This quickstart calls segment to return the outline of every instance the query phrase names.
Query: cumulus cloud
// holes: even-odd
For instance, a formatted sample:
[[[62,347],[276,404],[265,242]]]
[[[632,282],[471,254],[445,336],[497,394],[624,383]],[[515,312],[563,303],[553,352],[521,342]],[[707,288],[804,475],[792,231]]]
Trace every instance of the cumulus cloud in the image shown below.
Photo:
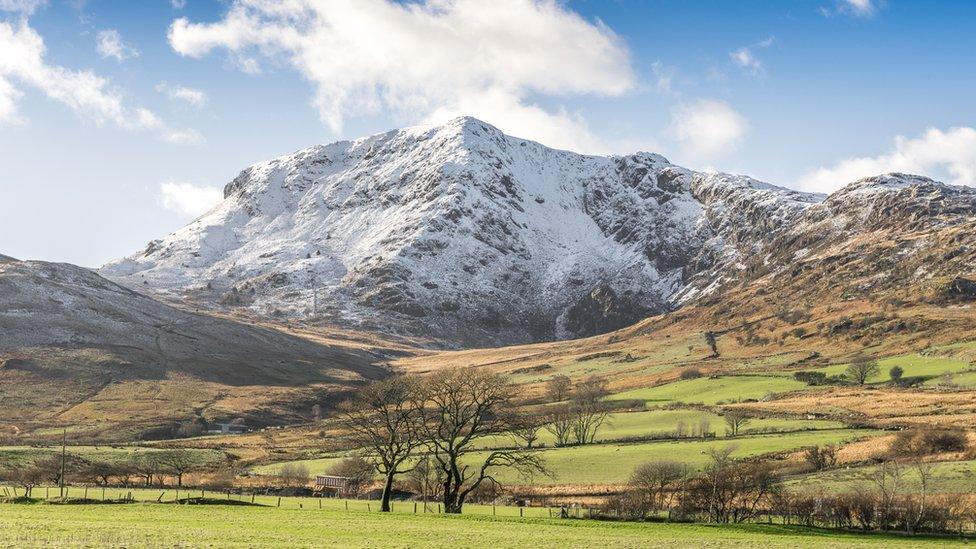
[[[164,208],[189,217],[197,217],[207,212],[223,199],[222,191],[214,187],[195,185],[191,183],[170,181],[160,184],[161,201]]]
[[[132,58],[137,57],[140,53],[137,49],[123,41],[122,37],[118,31],[113,29],[109,29],[98,32],[96,36],[96,45],[98,53],[104,58],[113,58],[120,62]]]
[[[235,0],[217,23],[194,23],[183,17],[174,21],[167,33],[171,47],[183,56],[203,57],[217,50],[226,52],[232,65],[247,73],[259,73],[264,65],[287,66],[297,71],[315,87],[312,102],[324,124],[339,133],[346,117],[390,112],[407,122],[437,119],[450,112],[479,116],[509,132],[570,148],[600,146],[577,116],[557,109],[546,109],[529,100],[533,95],[562,97],[578,94],[617,96],[634,89],[636,80],[628,51],[616,34],[600,22],[589,22],[556,0],[499,0],[488,4],[479,0],[426,0],[418,2],[383,0],[335,1],[295,0],[285,3],[269,0]]]
[[[173,8],[179,10],[185,8],[186,4],[186,0],[170,0],[170,3]]]
[[[689,159],[698,162],[713,159],[723,155],[734,149],[748,131],[748,120],[725,102],[711,99],[703,99],[694,102],[681,104],[672,112],[671,133]]]
[[[799,180],[798,186],[803,189],[827,192],[835,190],[846,184],[862,178],[889,172],[901,172],[923,175],[955,184],[976,186],[976,129],[969,127],[954,127],[947,130],[929,128],[919,136],[911,138],[900,136],[895,137],[893,147],[887,152],[878,156],[850,158],[837,163],[831,167],[823,167],[809,172]]]
[[[161,82],[156,86],[156,90],[167,95],[172,100],[183,102],[197,108],[201,108],[208,102],[208,96],[204,91],[179,85],[170,86],[165,82]]]
[[[17,114],[16,103],[23,93],[20,88],[25,87],[37,89],[51,99],[65,105],[81,116],[99,125],[110,123],[122,129],[133,131],[143,130],[156,132],[166,140],[167,135],[175,131],[150,110],[127,106],[122,95],[109,81],[93,72],[86,70],[79,71],[48,63],[45,58],[46,51],[43,39],[28,23],[25,18],[16,23],[0,20],[0,122],[13,123],[22,122]]]
[[[742,47],[730,53],[730,58],[735,64],[754,75],[762,74],[765,70],[763,63],[756,55],[755,50],[767,48],[771,46],[774,42],[774,36],[757,43]]]

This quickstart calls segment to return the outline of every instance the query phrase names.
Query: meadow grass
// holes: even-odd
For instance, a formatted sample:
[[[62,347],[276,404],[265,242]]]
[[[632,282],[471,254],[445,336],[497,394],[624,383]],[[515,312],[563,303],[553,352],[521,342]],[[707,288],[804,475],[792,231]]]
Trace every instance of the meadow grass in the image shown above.
[[[849,533],[779,525],[709,525],[615,522],[587,520],[395,513],[387,514],[331,510],[210,505],[204,506],[147,504],[114,505],[20,505],[0,504],[0,531],[5,545],[12,547],[167,547],[208,546],[231,547],[319,547],[329,545],[344,547],[676,547],[916,547],[922,544],[952,544],[952,538],[913,537],[907,538],[890,535]]]
[[[673,436],[679,426],[683,426],[682,436],[690,434],[692,428],[699,429],[706,421],[708,430],[719,435],[725,435],[725,422],[719,414],[704,410],[685,408],[683,409],[664,409],[609,413],[598,430],[595,439],[597,443],[668,437]],[[779,418],[755,418],[744,429],[743,434],[843,428],[844,424],[838,421]],[[484,438],[476,442],[478,447],[487,449],[513,446],[520,442],[509,435],[498,435]],[[555,436],[544,429],[539,429],[536,446],[554,446],[556,442]]]
[[[559,484],[612,484],[625,482],[637,465],[654,460],[674,460],[699,468],[709,461],[708,451],[733,447],[732,457],[741,458],[793,450],[808,446],[840,443],[857,438],[875,435],[876,431],[847,429],[825,429],[821,430],[698,440],[692,439],[635,443],[607,443],[534,450],[543,458],[552,476],[537,475],[529,478],[521,478],[512,470],[499,470],[496,475],[499,481],[508,484],[554,485]],[[304,464],[312,474],[322,474],[338,461],[341,457],[324,458],[284,462]],[[251,471],[257,474],[274,474],[284,463],[256,467]],[[487,451],[473,452],[469,459],[473,462],[485,457]]]
[[[685,403],[689,404],[696,403],[708,405],[752,399],[760,399],[772,394],[804,389],[808,385],[788,377],[756,375],[743,375],[714,378],[705,377],[678,381],[658,386],[635,389],[611,395],[608,400],[642,400],[649,404]]]
[[[136,455],[163,452],[165,449],[151,448],[136,446],[122,446],[100,445],[98,446],[67,446],[67,453],[91,461],[104,461],[114,463],[122,462]],[[60,455],[61,448],[58,444],[49,446],[0,446],[0,464],[24,464],[43,457]],[[219,463],[224,460],[225,455],[221,451],[208,449],[189,449],[199,464],[204,465]]]
[[[868,383],[880,383],[890,381],[889,372],[892,367],[897,366],[903,368],[903,377],[920,377],[930,379],[937,378],[945,373],[958,373],[969,369],[973,366],[967,361],[956,358],[941,356],[931,356],[916,354],[910,354],[878,360],[879,372],[866,379]],[[845,374],[848,364],[840,364],[816,370],[832,376]]]
[[[870,477],[880,469],[877,465],[868,465],[835,469],[803,475],[789,480],[788,485],[795,487],[809,487],[833,493],[854,492],[877,489]],[[953,494],[969,494],[976,493],[976,459],[975,460],[929,463],[931,476],[928,483],[927,490],[934,493]],[[922,487],[918,470],[912,465],[906,464],[902,468],[899,484],[901,490],[909,492],[919,491]]]

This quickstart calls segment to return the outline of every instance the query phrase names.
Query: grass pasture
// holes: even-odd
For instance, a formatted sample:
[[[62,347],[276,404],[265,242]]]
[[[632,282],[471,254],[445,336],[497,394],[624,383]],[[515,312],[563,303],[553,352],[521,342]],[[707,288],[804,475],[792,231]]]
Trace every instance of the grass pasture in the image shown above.
[[[871,480],[871,475],[879,470],[877,465],[834,469],[802,476],[789,480],[788,485],[812,487],[834,493],[850,491],[875,490],[876,486]],[[941,462],[931,464],[931,478],[927,489],[932,493],[955,494],[969,494],[976,493],[976,460]],[[903,491],[912,492],[920,490],[921,484],[918,471],[913,466],[905,465],[899,482]]]
[[[101,505],[4,505],[0,505],[0,531],[5,545],[13,547],[43,546],[60,547],[124,547],[141,546],[164,547],[207,546],[234,547],[319,547],[327,545],[346,547],[585,547],[596,546],[623,547],[916,547],[923,544],[946,546],[952,539],[847,533],[777,525],[749,525],[727,526],[649,523],[608,522],[565,519],[499,517],[468,515],[461,516],[363,513],[352,511],[212,505],[203,506],[148,504],[112,505],[110,513]]]
[[[121,462],[138,455],[148,453],[156,453],[164,451],[163,449],[151,448],[136,446],[119,446],[102,445],[98,446],[68,446],[67,450],[68,454],[92,461],[104,461],[112,463]],[[61,446],[0,446],[0,463],[11,464],[29,463],[38,458],[60,455]],[[207,449],[190,449],[194,457],[200,465],[209,465],[222,462],[226,456],[220,451]]]
[[[713,378],[707,377],[679,381],[657,386],[635,389],[614,394],[609,397],[610,400],[643,400],[646,405],[662,405],[676,403],[714,405],[725,402],[762,399],[768,395],[804,389],[806,384],[785,376],[743,375]]]
[[[712,439],[704,440],[688,439],[638,443],[607,443],[536,450],[544,459],[553,476],[535,476],[531,478],[521,478],[511,470],[499,470],[497,477],[503,484],[526,484],[544,486],[564,484],[613,484],[625,482],[637,465],[651,460],[675,460],[698,468],[709,461],[708,451],[730,446],[734,448],[733,457],[741,458],[793,450],[808,446],[842,442],[874,435],[875,431],[846,429],[824,429],[820,430]],[[304,464],[312,474],[322,474],[338,461],[340,457],[322,458],[287,462]],[[253,468],[255,474],[272,474],[278,471],[284,462]],[[484,452],[472,453],[472,460],[484,459]]]
[[[956,374],[972,368],[972,364],[965,360],[951,357],[932,355],[910,354],[878,360],[879,372],[868,378],[867,383],[879,383],[889,381],[889,370],[896,365],[904,370],[903,377],[920,377],[932,381],[936,381],[942,375],[946,373]],[[839,364],[817,370],[830,376],[843,375],[847,368],[847,364]]]

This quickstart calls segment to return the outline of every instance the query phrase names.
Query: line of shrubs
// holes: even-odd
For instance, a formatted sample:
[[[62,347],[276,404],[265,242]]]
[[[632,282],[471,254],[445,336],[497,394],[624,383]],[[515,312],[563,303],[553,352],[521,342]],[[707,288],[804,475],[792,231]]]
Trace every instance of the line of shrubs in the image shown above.
[[[685,464],[672,461],[653,461],[637,466],[625,491],[608,499],[598,516],[610,519],[722,523],[769,522],[849,529],[895,531],[910,533],[958,533],[976,522],[976,504],[969,499],[934,493],[933,487],[938,479],[933,463],[925,458],[930,455],[965,451],[968,443],[964,432],[957,430],[918,429],[899,432],[893,439],[885,456],[863,477],[872,489],[830,493],[819,487],[788,488],[775,464],[763,461],[738,461],[731,458],[734,447],[712,450],[708,464],[702,471],[694,471]],[[830,469],[837,465],[837,447],[807,448],[802,457],[814,472]],[[915,485],[912,491],[905,490],[907,476],[912,476]]]

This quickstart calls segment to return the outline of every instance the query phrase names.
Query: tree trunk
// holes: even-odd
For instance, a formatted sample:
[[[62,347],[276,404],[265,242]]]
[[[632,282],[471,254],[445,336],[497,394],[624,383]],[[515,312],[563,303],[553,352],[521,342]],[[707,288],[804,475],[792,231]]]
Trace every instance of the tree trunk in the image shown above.
[[[381,498],[381,512],[391,512],[390,502],[395,473],[391,472],[388,472]]]

